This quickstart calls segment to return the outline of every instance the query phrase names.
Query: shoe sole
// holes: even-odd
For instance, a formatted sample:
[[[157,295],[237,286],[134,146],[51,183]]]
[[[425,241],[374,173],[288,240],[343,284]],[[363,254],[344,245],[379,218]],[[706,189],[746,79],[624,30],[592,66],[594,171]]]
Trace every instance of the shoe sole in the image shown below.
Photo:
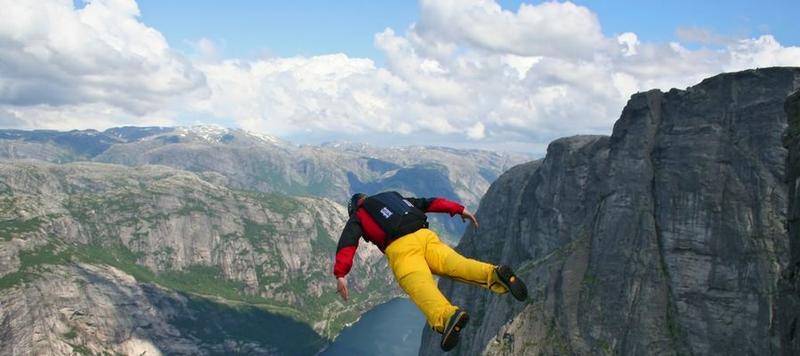
[[[460,332],[469,320],[469,316],[466,312],[458,311],[459,314],[452,328],[447,331],[446,329],[442,339],[441,346],[442,350],[446,352],[451,350],[457,345],[459,340]]]
[[[509,267],[505,266],[501,266],[497,271],[497,275],[501,280],[506,285],[513,297],[519,301],[524,301],[528,298],[527,288],[523,281],[515,275],[513,273]]]

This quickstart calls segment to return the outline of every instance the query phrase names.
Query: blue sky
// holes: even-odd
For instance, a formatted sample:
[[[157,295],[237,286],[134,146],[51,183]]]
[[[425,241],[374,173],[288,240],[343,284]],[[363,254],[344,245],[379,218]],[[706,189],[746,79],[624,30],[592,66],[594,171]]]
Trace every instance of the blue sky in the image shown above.
[[[205,37],[221,44],[226,55],[236,57],[267,55],[288,56],[307,56],[343,52],[351,56],[376,58],[380,55],[373,45],[374,34],[382,31],[387,27],[404,29],[414,20],[417,10],[416,3],[408,1],[267,1],[195,1],[188,7],[185,2],[153,0],[139,1],[143,22],[162,31],[174,47],[192,51],[187,41]]]
[[[576,1],[576,3],[586,6],[598,14],[603,24],[604,32],[609,35],[628,31],[636,32],[642,39],[650,41],[667,41],[676,40],[676,29],[683,27],[700,27],[723,35],[737,37],[753,37],[765,34],[772,34],[783,44],[797,44],[800,40],[800,33],[793,24],[792,15],[800,12],[800,2],[788,0],[776,1],[772,0],[758,1],[733,0],[727,1],[702,1],[680,0],[666,1],[644,0],[642,1]]]
[[[174,47],[189,52],[193,51],[188,42],[201,38],[208,38],[220,44],[226,56],[239,57],[270,55],[287,56],[306,56],[342,52],[354,57],[370,57],[382,64],[383,57],[373,44],[373,36],[388,27],[402,32],[417,19],[418,7],[415,1],[371,1],[361,0],[321,1],[272,1],[230,0],[225,2],[202,0],[191,2],[191,6],[179,1],[139,0],[143,22],[160,30]],[[642,1],[573,1],[594,11],[601,20],[603,32],[609,36],[625,32],[636,32],[642,41],[674,41],[678,39],[676,33],[679,28],[702,28],[723,36],[740,37],[753,37],[770,33],[784,45],[800,45],[800,32],[797,26],[796,14],[800,14],[800,1],[745,1],[741,0],[721,1],[700,1],[686,0],[660,1],[646,0]],[[507,0],[498,2],[505,10],[516,11],[522,3],[542,3],[538,1]]]
[[[542,153],[551,140],[577,134],[609,134],[628,98],[637,92],[653,89],[685,88],[718,73],[772,66],[800,66],[800,34],[792,17],[800,12],[800,1],[623,1],[530,2],[501,0],[337,1],[266,1],[48,0],[26,1],[0,0],[0,6],[8,14],[0,26],[0,128],[39,129],[99,129],[127,125],[184,126],[208,124],[245,129],[303,143],[345,140],[382,145],[423,144]]]

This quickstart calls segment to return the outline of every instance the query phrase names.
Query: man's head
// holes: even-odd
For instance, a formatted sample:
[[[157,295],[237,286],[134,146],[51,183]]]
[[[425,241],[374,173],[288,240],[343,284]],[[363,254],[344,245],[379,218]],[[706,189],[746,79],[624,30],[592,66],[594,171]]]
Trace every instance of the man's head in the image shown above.
[[[367,197],[367,195],[363,193],[357,193],[353,195],[348,203],[348,213],[351,217],[353,215],[360,205],[361,201]]]

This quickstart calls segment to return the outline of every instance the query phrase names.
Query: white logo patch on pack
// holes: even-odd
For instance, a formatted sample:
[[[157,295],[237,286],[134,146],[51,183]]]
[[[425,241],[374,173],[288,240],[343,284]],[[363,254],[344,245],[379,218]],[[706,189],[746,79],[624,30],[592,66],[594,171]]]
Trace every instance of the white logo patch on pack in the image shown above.
[[[383,207],[380,211],[380,212],[384,217],[388,219],[393,213],[386,207]]]

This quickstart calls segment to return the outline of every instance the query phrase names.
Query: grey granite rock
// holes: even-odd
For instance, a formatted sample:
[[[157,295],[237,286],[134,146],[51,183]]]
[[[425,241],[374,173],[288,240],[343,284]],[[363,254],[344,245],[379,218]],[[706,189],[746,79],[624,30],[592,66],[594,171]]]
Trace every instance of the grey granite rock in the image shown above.
[[[779,302],[777,311],[778,329],[782,350],[782,355],[800,355],[800,299],[800,188],[800,147],[800,90],[788,98],[785,106],[789,124],[784,142],[789,152],[787,163],[787,174],[786,181],[789,187],[788,233],[791,251],[790,263],[783,272],[779,285]]]
[[[0,315],[2,326],[0,352],[4,355],[71,355],[75,354],[170,355],[207,355],[240,354],[277,355],[313,354],[327,342],[307,325],[288,318],[258,309],[213,302],[161,288],[151,284],[141,284],[124,272],[109,266],[72,263],[67,265],[43,266],[38,270],[40,277],[8,293],[0,294],[3,311]]]
[[[482,201],[477,216],[483,223],[479,231],[468,230],[458,247],[464,254],[485,260],[512,265],[528,283],[531,297],[526,303],[446,280],[439,283],[444,292],[473,316],[453,354],[468,355],[602,355],[684,355],[688,354],[767,355],[780,351],[774,330],[778,276],[789,260],[789,244],[785,233],[787,190],[783,177],[787,152],[781,141],[786,124],[785,97],[800,86],[800,68],[769,68],[714,76],[686,90],[657,91],[635,94],[627,104],[610,137],[575,137],[552,142],[543,161],[515,168],[494,183]],[[426,329],[420,351],[422,355],[439,354],[439,335]]]

